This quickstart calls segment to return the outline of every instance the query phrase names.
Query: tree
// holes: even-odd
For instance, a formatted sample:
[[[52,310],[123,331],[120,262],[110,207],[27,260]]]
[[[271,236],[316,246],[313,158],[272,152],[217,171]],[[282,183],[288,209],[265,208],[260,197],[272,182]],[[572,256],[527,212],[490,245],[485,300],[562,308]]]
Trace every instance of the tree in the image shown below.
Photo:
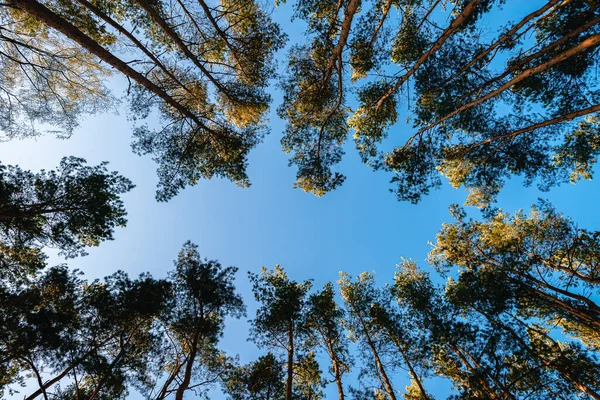
[[[406,310],[405,319],[408,324],[416,327],[421,346],[427,349],[428,359],[417,358],[412,361],[420,364],[423,369],[431,368],[436,375],[450,378],[459,392],[459,398],[517,399],[520,391],[529,396],[528,387],[522,387],[523,376],[511,373],[512,364],[505,362],[512,354],[512,342],[504,340],[497,330],[487,329],[462,317],[460,310],[442,296],[440,289],[433,284],[427,273],[419,270],[414,262],[406,260],[399,266],[394,278],[394,284],[391,290],[399,305]]]
[[[271,352],[249,365],[240,367],[233,372],[228,378],[225,383],[225,391],[230,395],[232,400],[279,400],[284,399],[285,390],[283,362],[282,364]]]
[[[214,8],[203,1],[179,0],[175,2],[138,0],[133,2],[114,0],[99,2],[80,0],[60,1],[12,0],[2,6],[3,17],[12,28],[11,35],[20,39],[10,43],[19,49],[28,45],[28,36],[36,35],[40,43],[35,43],[35,47],[54,55],[52,38],[58,37],[94,59],[95,63],[88,67],[84,62],[75,65],[83,71],[80,75],[100,76],[102,72],[93,65],[103,61],[130,81],[131,111],[134,119],[144,119],[153,111],[158,111],[164,123],[156,132],[145,125],[138,125],[134,132],[136,139],[134,150],[139,153],[152,155],[159,164],[159,200],[168,200],[186,185],[196,183],[199,178],[225,177],[241,185],[247,185],[246,166],[248,153],[259,141],[265,129],[262,122],[270,99],[264,88],[273,71],[272,54],[283,45],[284,37],[265,11],[254,0],[245,0],[241,3],[224,1]],[[51,91],[58,103],[69,94],[62,88],[66,83],[49,80],[41,89]],[[63,77],[72,86],[84,84],[79,75]],[[45,62],[38,67],[43,77],[52,66]],[[98,102],[99,90],[85,94]],[[135,59],[128,61],[124,56],[128,53],[134,54]],[[51,32],[45,41],[44,32]]]
[[[94,57],[56,32],[44,28],[34,19],[20,16],[8,7],[0,7],[0,24],[3,28],[0,37],[0,130],[6,139],[39,135],[48,124],[47,131],[55,132],[62,137],[68,137],[77,125],[81,114],[93,114],[107,109],[114,100],[102,81],[111,75],[108,69],[96,62]]]
[[[478,315],[518,343],[536,367],[556,374],[563,385],[562,391],[583,392],[594,399],[600,397],[595,376],[600,366],[594,352],[598,349],[597,305],[591,298],[597,291],[596,270],[598,247],[597,233],[578,229],[574,223],[555,211],[549,204],[542,202],[528,216],[520,212],[511,217],[501,211],[484,222],[467,221],[461,209],[453,210],[458,222],[445,226],[431,255],[432,261],[442,270],[459,267],[459,279],[448,284],[447,292],[450,299],[467,312]],[[573,342],[560,343],[553,336],[556,327],[562,327],[564,333],[582,341],[588,348]]]
[[[446,3],[438,0],[389,0],[326,2],[298,0],[295,4],[297,17],[306,21],[310,43],[292,48],[288,57],[289,72],[283,80],[284,99],[278,114],[288,122],[282,143],[285,151],[293,152],[291,163],[298,165],[297,186],[318,195],[338,187],[345,178],[335,167],[342,159],[344,142],[352,128],[357,149],[366,164],[392,173],[398,199],[415,202],[441,184],[440,174],[446,176],[454,187],[463,186],[470,190],[469,204],[487,207],[510,176],[523,175],[526,185],[538,180],[542,189],[565,181],[591,177],[598,152],[598,118],[600,94],[595,75],[600,34],[600,9],[596,2],[585,0],[568,1],[549,0],[532,12],[497,29],[495,39],[487,43],[488,13],[505,2],[484,0],[456,1],[451,10],[445,10]],[[391,138],[393,149],[379,145],[394,130],[402,112],[413,122],[414,131],[403,140]],[[350,110],[349,90],[357,92],[358,108]]]
[[[58,266],[37,274],[35,278],[21,285],[10,287],[0,286],[1,305],[0,310],[0,323],[4,333],[0,342],[0,369],[10,372],[1,381],[0,391],[12,383],[22,383],[22,374],[29,370],[39,385],[26,398],[31,400],[40,396],[47,400],[53,393],[70,398],[122,398],[132,385],[144,386],[148,383],[150,362],[160,353],[160,337],[156,329],[156,319],[165,309],[170,293],[170,283],[144,275],[133,281],[120,271],[106,278],[104,282],[96,281],[89,283],[79,278],[77,271],[69,272],[66,266]],[[43,368],[50,377],[44,381]],[[59,381],[61,390],[54,390]]]
[[[307,326],[310,330],[316,344],[320,346],[329,357],[331,364],[330,370],[334,378],[340,400],[345,400],[343,384],[343,375],[349,372],[352,361],[348,347],[348,341],[343,324],[345,320],[345,313],[343,309],[338,306],[334,298],[335,295],[333,285],[328,282],[321,291],[310,295],[307,302]]]
[[[130,181],[115,172],[108,172],[105,162],[95,166],[87,166],[84,159],[69,157],[62,160],[58,169],[36,173],[25,171],[16,166],[0,165],[0,253],[0,279],[5,280],[19,279],[45,266],[45,257],[41,251],[46,246],[58,248],[63,256],[70,257],[86,254],[85,247],[98,245],[105,240],[112,240],[114,227],[126,225],[126,212],[120,195],[129,191],[134,187]]]
[[[316,359],[314,351],[310,351],[305,355],[301,356],[295,366],[293,387],[296,398],[304,400],[322,400],[324,397],[322,389],[326,384],[322,377],[322,372]]]
[[[283,269],[277,265],[271,271],[263,267],[261,275],[249,273],[253,288],[254,297],[261,305],[257,311],[255,319],[251,321],[252,325],[252,340],[264,347],[283,350],[286,354],[286,375],[285,400],[293,400],[293,382],[299,347],[304,341],[308,332],[305,322],[306,303],[306,296],[311,287],[311,282],[307,281],[300,283],[289,279]]]
[[[600,247],[599,234],[578,228],[572,221],[560,214],[548,203],[540,202],[528,217],[522,211],[511,216],[500,211],[494,216],[483,222],[468,221],[462,209],[452,209],[457,221],[453,224],[449,224],[439,233],[437,243],[431,254],[432,261],[441,269],[457,266],[474,276],[492,271],[507,284],[521,313],[542,318],[552,325],[564,326],[566,332],[580,338],[594,348],[598,347],[598,323],[599,307],[593,299],[598,290],[598,256]],[[457,241],[462,245],[457,248]]]
[[[217,383],[224,378],[232,367],[232,360],[216,347],[224,329],[225,318],[230,316],[238,318],[245,315],[245,308],[240,295],[235,292],[234,279],[237,268],[233,267],[224,268],[216,261],[202,259],[195,244],[188,241],[184,245],[175,262],[175,270],[170,277],[173,287],[173,300],[166,321],[164,333],[168,339],[164,354],[166,361],[157,378],[163,378],[163,385],[157,390],[152,390],[149,397],[155,399],[164,399],[174,393],[176,400],[181,400],[187,390],[198,390],[202,392],[213,383]]]
[[[341,273],[339,282],[341,295],[348,312],[347,327],[350,333],[350,338],[359,345],[366,363],[363,372],[375,378],[380,384],[376,390],[381,392],[381,397],[393,400],[397,399],[395,390],[392,381],[392,373],[384,358],[386,343],[380,331],[374,327],[371,320],[370,311],[372,305],[377,299],[379,293],[375,287],[374,278],[372,274],[365,272],[358,276],[354,283],[347,273]]]

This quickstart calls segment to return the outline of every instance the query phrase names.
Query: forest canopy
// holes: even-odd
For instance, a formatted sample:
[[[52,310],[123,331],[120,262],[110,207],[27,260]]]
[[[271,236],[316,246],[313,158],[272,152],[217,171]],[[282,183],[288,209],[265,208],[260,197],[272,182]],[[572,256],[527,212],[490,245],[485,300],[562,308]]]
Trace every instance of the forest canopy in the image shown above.
[[[6,333],[0,341],[0,391],[26,394],[28,400],[38,397],[68,399],[125,398],[134,387],[148,399],[183,398],[188,391],[207,399],[217,387],[230,399],[321,399],[327,382],[335,385],[339,399],[434,399],[430,392],[442,379],[451,382],[455,399],[489,398],[496,399],[600,398],[600,340],[598,290],[599,281],[600,232],[581,229],[545,202],[526,213],[508,215],[501,211],[483,221],[468,220],[460,209],[454,209],[456,221],[443,227],[430,254],[430,262],[443,274],[451,277],[445,285],[435,284],[431,276],[412,261],[404,259],[386,285],[377,284],[371,271],[354,277],[342,271],[337,285],[329,282],[322,288],[313,288],[311,281],[295,282],[280,265],[249,276],[257,305],[247,337],[265,351],[257,359],[245,364],[219,347],[228,317],[239,318],[246,315],[245,303],[235,286],[237,268],[202,258],[193,242],[185,242],[167,279],[157,279],[146,273],[133,280],[122,271],[89,283],[64,265],[30,273],[23,285],[0,284],[0,324]],[[405,388],[399,386],[397,378],[407,373],[411,384]],[[27,375],[38,383],[25,386]],[[358,374],[359,380],[350,379],[349,374]]]
[[[285,70],[279,78],[284,100],[276,109],[287,124],[281,143],[297,170],[296,186],[319,196],[341,185],[346,177],[338,170],[347,137],[352,133],[357,150],[366,164],[389,173],[398,199],[416,202],[447,178],[452,186],[469,189],[468,204],[488,207],[510,176],[522,176],[526,185],[536,182],[542,190],[564,182],[591,178],[598,153],[599,88],[597,80],[600,8],[594,0],[549,0],[516,21],[502,21],[503,10],[512,6],[510,1],[381,0],[315,1],[298,0],[292,4],[295,18],[304,21],[307,39],[295,39],[287,53]],[[286,33],[271,18],[268,5],[251,1],[221,1],[215,5],[200,1],[100,1],[74,0],[63,1],[11,0],[0,7],[2,25],[0,90],[5,138],[35,135],[46,129],[68,137],[82,115],[111,107],[116,97],[103,85],[108,75],[117,73],[128,80],[127,96],[134,125],[134,152],[151,155],[158,163],[159,186],[156,198],[163,201],[202,178],[223,177],[244,187],[251,183],[246,171],[248,154],[268,131],[265,116],[270,104],[269,83],[278,76],[273,55],[285,45]],[[143,121],[153,112],[160,114],[161,127],[150,126]]]
[[[150,156],[158,165],[156,200],[166,202],[202,179],[222,178],[244,188],[251,184],[249,157],[268,133],[277,135],[297,178],[292,186],[320,197],[345,183],[344,153],[354,144],[360,163],[390,177],[396,199],[416,204],[445,182],[468,191],[465,203],[449,207],[452,221],[443,223],[424,261],[401,258],[398,265],[378,265],[382,272],[351,270],[319,261],[324,252],[361,250],[375,260],[381,236],[370,219],[362,222],[356,208],[371,210],[379,205],[369,197],[353,199],[347,221],[332,219],[331,232],[315,222],[318,214],[302,216],[305,227],[287,223],[297,204],[270,193],[251,204],[251,215],[268,231],[266,203],[284,210],[275,217],[290,247],[279,249],[280,241],[262,242],[259,250],[293,258],[307,252],[312,257],[308,277],[279,264],[272,267],[253,265],[241,279],[238,267],[203,257],[203,242],[185,241],[170,267],[154,260],[132,278],[129,264],[156,243],[144,236],[152,231],[163,245],[172,237],[155,222],[162,218],[181,222],[162,207],[137,217],[142,225],[131,247],[105,265],[93,264],[89,249],[113,240],[128,223],[127,210],[144,211],[127,197],[136,185],[106,162],[87,163],[82,157],[65,157],[52,169],[30,170],[15,163],[0,163],[0,398],[75,400],[224,398],[234,400],[401,400],[466,399],[528,400],[600,398],[600,230],[582,227],[542,199],[528,211],[507,212],[496,202],[505,184],[517,177],[545,192],[562,183],[592,179],[600,151],[600,3],[596,0],[546,0],[524,5],[517,0],[293,0],[287,2],[256,0],[6,0],[0,3],[0,141],[12,141],[50,135],[65,140],[76,134],[84,118],[126,109],[134,154]],[[219,199],[236,220],[234,230],[221,219],[195,220],[192,208],[210,207],[196,198],[175,210],[186,219],[176,230],[226,238],[227,251],[242,252],[240,242],[260,233],[246,228],[234,203]],[[306,236],[338,235],[340,229],[365,230],[373,241],[345,241],[341,247],[307,247]],[[247,353],[234,354],[225,338],[233,329],[236,341],[247,343]],[[417,235],[409,216],[401,216],[392,228]],[[70,265],[83,258],[91,267],[84,273]],[[411,251],[402,241],[393,247],[397,255]],[[277,6],[293,11],[282,20]]]

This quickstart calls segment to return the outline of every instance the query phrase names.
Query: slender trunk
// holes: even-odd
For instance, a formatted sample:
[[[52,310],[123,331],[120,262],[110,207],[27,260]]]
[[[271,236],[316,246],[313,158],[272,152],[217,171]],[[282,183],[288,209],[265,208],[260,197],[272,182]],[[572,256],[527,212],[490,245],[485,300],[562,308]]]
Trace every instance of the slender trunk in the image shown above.
[[[24,358],[23,358],[30,366],[32,369],[36,377],[40,390],[41,390],[45,400],[48,400],[48,396],[45,388],[39,371],[31,360]]]
[[[511,327],[506,324],[501,324],[493,318],[487,313],[477,308],[473,307],[474,310],[484,316],[491,324],[507,331],[522,347],[525,350],[544,366],[555,370],[578,387],[583,392],[595,400],[600,400],[600,395],[591,388],[586,385],[579,380],[575,379],[570,373],[568,369],[564,368],[561,363],[554,365],[549,361],[543,358],[528,345]],[[547,339],[553,343],[555,343],[553,339],[544,333],[537,330],[535,331],[544,335]],[[527,329],[531,329],[525,323],[513,317],[515,319]],[[556,346],[560,352],[561,351],[560,347]],[[561,353],[558,357],[564,357]]]
[[[343,389],[342,378],[342,373],[340,368],[339,361],[337,357],[334,349],[330,339],[328,337],[327,342],[327,346],[328,352],[330,356],[334,373],[334,377],[336,384],[339,396],[339,400],[344,400],[345,398]]]
[[[160,392],[154,400],[161,400],[165,399],[168,395],[168,393],[170,386],[180,372],[183,365],[186,365],[187,359],[186,357],[182,363],[178,363],[177,367],[173,370],[167,379],[164,383],[162,388]]]
[[[451,340],[448,341],[450,348],[459,358],[462,362],[473,375],[480,383],[491,399],[498,399],[499,397],[491,388],[486,380],[478,376],[479,375],[475,368],[469,362],[464,355],[459,349],[455,342]]]
[[[466,367],[480,383],[491,399],[497,399],[501,397],[492,389],[487,380],[482,378],[476,369],[479,369],[479,372],[484,373],[486,377],[495,381],[499,387],[503,386],[500,382],[487,374],[482,367],[472,355],[468,352],[463,350],[461,346],[457,343],[450,336],[442,338],[442,343],[447,343],[448,347],[455,353]],[[437,325],[443,326],[443,321],[435,314],[428,310],[428,314],[430,318],[437,322]],[[516,399],[512,394],[508,393],[509,398]],[[468,357],[471,361],[470,363],[467,357]],[[475,366],[471,365],[472,362]]]
[[[595,302],[584,296],[574,293],[568,291],[552,285],[543,281],[539,280],[528,274],[517,274],[519,275],[535,284],[553,291],[554,292],[570,298],[581,302],[585,304],[589,309],[595,313],[596,320],[600,314],[600,308]]]
[[[213,16],[211,11],[207,3],[203,0],[197,0],[199,4],[202,8],[206,16],[215,30],[217,34],[224,42],[229,50],[230,50],[231,54],[237,63],[240,69],[244,74],[244,75],[248,76],[246,72],[243,67],[242,63],[240,62],[240,58],[236,49],[231,43],[225,32],[221,28]]]
[[[74,41],[90,52],[122,73],[137,82],[151,92],[155,94],[169,105],[178,111],[184,116],[192,120],[200,127],[214,137],[220,136],[207,126],[192,112],[174,99],[161,88],[137,71],[132,68],[125,62],[115,56],[69,22],[62,18],[39,2],[35,0],[8,0],[8,4],[33,16],[39,21],[60,32],[70,39]]]
[[[388,332],[388,335],[392,340],[396,346],[409,370],[411,376],[417,384],[422,394],[424,399],[429,398],[420,379],[407,355],[405,350],[399,340],[396,334],[390,331],[390,329],[386,327],[386,331]]]
[[[121,345],[120,351],[108,367],[108,371],[104,373],[100,381],[88,399],[89,400],[93,400],[100,392],[104,385],[110,377],[115,366],[119,363],[123,356],[125,352],[125,346]]]
[[[507,139],[542,128],[559,123],[572,120],[578,117],[600,111],[600,104],[590,107],[566,114],[535,124],[529,126],[506,134],[495,136],[477,143],[469,146],[465,154],[474,148],[498,140]],[[579,278],[588,282],[596,284],[600,283],[600,279],[591,279],[581,275],[575,274],[573,272],[558,266],[557,268],[569,273],[573,274]]]
[[[286,389],[286,393],[285,400],[292,400],[293,394],[292,390],[293,380],[293,373],[294,351],[294,335],[293,322],[288,323],[288,347],[287,372]]]
[[[567,303],[556,298],[547,293],[535,288],[530,288],[533,292],[540,296],[542,299],[568,314],[580,319],[595,329],[600,328],[600,321],[597,316],[591,316]]]
[[[198,349],[198,345],[199,335],[197,332],[194,337],[187,362],[183,380],[176,392],[175,396],[175,400],[183,400],[184,393],[190,385],[194,362]]]
[[[419,131],[415,136],[417,136],[437,126],[443,122],[462,112],[470,109],[500,94],[523,80],[547,70],[555,65],[559,64],[583,51],[594,48],[600,44],[600,34],[596,34],[586,39],[575,46],[570,48],[549,60],[535,67],[527,69],[512,79],[486,95],[463,105]]]
[[[229,97],[229,91],[223,86],[191,51],[185,44],[178,34],[175,31],[152,5],[151,6],[147,0],[134,0],[150,17],[176,45],[187,58],[205,75],[208,80],[210,80],[221,93]]]
[[[32,394],[24,399],[27,400],[32,400],[36,398],[45,392],[49,388],[58,382],[66,376],[73,370],[78,363],[73,363],[58,375],[50,380],[45,382],[41,387]]]
[[[559,39],[549,44],[538,51],[513,63],[510,68],[508,68],[501,74],[489,80],[475,88],[461,98],[483,91],[482,90],[486,87],[501,80],[530,62],[555,49],[565,44],[570,40],[576,37],[588,29],[596,25],[600,22],[600,17],[597,17],[587,23],[568,33]]]
[[[459,29],[462,24],[474,13],[481,0],[473,0],[467,4],[462,11],[452,22],[448,27],[436,41],[429,50],[422,54],[412,67],[405,74],[401,76],[393,87],[379,99],[375,108],[379,108],[383,102],[397,91],[425,62],[429,57],[439,50],[448,38]]]
[[[391,400],[396,400],[395,394],[389,378],[381,361],[377,350],[372,340],[365,323],[362,317],[354,305],[351,305],[355,315],[359,322],[363,331],[368,345],[374,357],[376,365],[380,373],[385,385],[386,391]]]
[[[337,60],[341,57],[343,50],[347,44],[347,40],[349,36],[353,19],[357,11],[361,4],[361,0],[350,0],[344,12],[344,18],[341,25],[338,43],[333,50],[327,65],[325,75],[323,79],[324,82],[328,81],[331,76],[333,68],[335,67]]]
[[[116,21],[97,7],[86,0],[75,0],[78,2],[110,25],[132,42],[166,74],[184,90],[193,95],[189,88],[180,81],[157,57],[145,46],[131,33]]]

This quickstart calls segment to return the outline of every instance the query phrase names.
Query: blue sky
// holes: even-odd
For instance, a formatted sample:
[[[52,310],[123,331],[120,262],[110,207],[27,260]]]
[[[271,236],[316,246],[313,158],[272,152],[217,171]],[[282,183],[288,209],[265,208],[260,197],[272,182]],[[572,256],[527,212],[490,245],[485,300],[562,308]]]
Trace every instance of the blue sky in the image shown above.
[[[415,259],[424,267],[429,245],[445,220],[450,222],[448,205],[465,201],[466,191],[453,189],[444,181],[443,189],[435,191],[416,205],[398,202],[388,190],[390,175],[374,172],[360,162],[351,142],[346,146],[346,155],[339,169],[348,177],[341,188],[320,198],[292,188],[296,172],[287,166],[287,155],[282,152],[279,144],[284,126],[272,110],[270,117],[271,134],[251,153],[248,172],[253,186],[244,190],[225,180],[202,181],[197,186],[186,189],[168,203],[157,203],[154,199],[156,182],[155,165],[148,157],[136,157],[130,150],[131,124],[123,110],[120,115],[106,114],[86,118],[70,140],[59,140],[50,136],[0,143],[0,160],[6,164],[19,164],[22,168],[34,170],[55,168],[63,156],[73,155],[87,159],[90,165],[109,160],[109,168],[129,177],[138,186],[124,197],[129,219],[128,227],[116,231],[115,239],[89,251],[89,256],[68,261],[69,265],[84,271],[88,279],[100,278],[120,269],[134,275],[147,271],[158,277],[164,277],[183,243],[188,239],[197,244],[202,255],[239,268],[237,286],[248,306],[248,319],[256,310],[246,272],[259,272],[262,265],[271,268],[280,263],[294,280],[313,279],[316,289],[329,281],[336,281],[340,270],[356,275],[363,271],[375,271],[379,282],[391,281],[396,264],[404,257]],[[508,183],[500,195],[498,205],[510,212],[529,207],[539,197],[551,200],[558,210],[573,218],[583,228],[600,230],[599,186],[597,182],[584,181],[574,185],[564,185],[545,193],[522,187],[520,177]],[[221,347],[232,354],[239,353],[243,363],[256,358],[259,353],[247,340],[248,323],[244,320],[229,322]],[[410,135],[411,130],[401,125],[389,133],[397,141]],[[288,27],[289,10],[276,9],[273,16]],[[504,9],[509,13],[521,16],[533,9],[534,3],[529,10]],[[112,83],[118,95],[123,82],[116,79]],[[274,91],[273,111],[280,101],[280,94]],[[60,258],[52,256],[52,263],[64,262]],[[300,39],[291,31],[291,40]],[[326,393],[336,393],[332,386]],[[440,388],[431,392],[443,392],[445,388]]]

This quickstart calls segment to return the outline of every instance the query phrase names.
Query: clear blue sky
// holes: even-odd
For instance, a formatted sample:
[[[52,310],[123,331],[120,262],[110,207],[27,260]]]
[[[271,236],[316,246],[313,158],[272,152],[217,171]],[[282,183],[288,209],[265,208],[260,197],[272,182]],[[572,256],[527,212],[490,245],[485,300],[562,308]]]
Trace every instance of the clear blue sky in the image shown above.
[[[284,126],[272,110],[270,117],[271,134],[251,153],[249,170],[252,186],[243,190],[229,182],[221,180],[202,181],[197,186],[188,188],[168,203],[157,203],[154,199],[156,182],[155,165],[149,158],[136,156],[130,151],[131,125],[124,110],[120,115],[110,114],[87,117],[70,140],[59,140],[49,136],[0,144],[0,160],[6,164],[18,164],[24,168],[34,170],[55,168],[63,156],[73,155],[87,159],[90,165],[109,160],[109,169],[119,171],[138,186],[124,197],[129,219],[127,228],[116,230],[115,239],[89,251],[89,256],[68,261],[70,266],[84,271],[88,279],[100,278],[120,269],[134,275],[147,271],[160,278],[173,267],[173,260],[184,242],[189,239],[198,244],[201,255],[239,268],[237,286],[248,306],[248,319],[253,316],[255,306],[247,276],[248,271],[259,272],[261,266],[271,267],[280,263],[294,280],[313,279],[316,288],[329,281],[336,281],[340,270],[356,275],[365,270],[376,271],[379,282],[391,281],[397,263],[404,257],[416,259],[424,269],[429,246],[444,221],[450,221],[448,205],[465,201],[466,191],[453,189],[444,181],[443,189],[432,193],[417,205],[398,202],[388,190],[390,176],[380,172],[376,173],[361,163],[350,141],[340,169],[348,178],[341,188],[321,198],[291,188],[296,172],[287,166],[287,155],[282,152],[279,143]],[[581,227],[600,230],[599,182],[581,182],[576,185],[564,185],[547,193],[540,193],[534,188],[523,188],[518,177],[510,182],[501,193],[498,205],[510,212],[529,207],[539,196],[551,200],[558,210],[578,221]],[[229,322],[221,347],[231,354],[239,353],[243,363],[254,359],[259,353],[247,339],[248,323],[243,320]],[[504,21],[512,20],[534,9],[535,2],[520,2],[520,7],[505,7]],[[410,129],[401,126],[389,132],[395,144],[412,134]],[[273,16],[289,28],[289,10],[276,9]],[[280,101],[280,94],[273,92],[273,111]],[[123,87],[120,80],[110,83],[118,88]],[[293,32],[289,32],[291,40],[300,40]],[[441,393],[443,389],[430,388],[433,393]],[[53,256],[51,261],[56,263],[64,261]],[[332,387],[326,393],[336,393]]]

